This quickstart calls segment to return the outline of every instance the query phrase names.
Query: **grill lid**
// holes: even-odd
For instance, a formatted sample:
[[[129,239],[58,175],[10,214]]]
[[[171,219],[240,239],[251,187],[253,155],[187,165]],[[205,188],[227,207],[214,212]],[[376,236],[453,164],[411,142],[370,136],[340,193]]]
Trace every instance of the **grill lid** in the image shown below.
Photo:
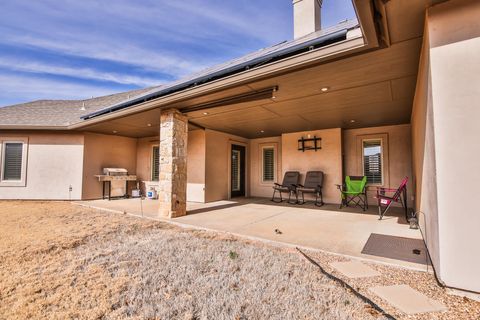
[[[104,175],[115,176],[124,175],[128,175],[128,171],[124,168],[103,168],[103,173]]]

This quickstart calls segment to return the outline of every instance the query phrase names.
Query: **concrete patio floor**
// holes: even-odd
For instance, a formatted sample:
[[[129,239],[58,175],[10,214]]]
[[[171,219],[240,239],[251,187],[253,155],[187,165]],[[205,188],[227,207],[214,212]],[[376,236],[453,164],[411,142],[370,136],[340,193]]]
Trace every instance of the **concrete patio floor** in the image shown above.
[[[312,204],[299,205],[285,204],[276,204],[264,198],[240,198],[227,201],[220,201],[209,203],[187,203],[188,215],[170,220],[170,221],[188,226],[232,233],[238,235],[252,237],[320,250],[365,259],[389,263],[420,270],[428,271],[427,265],[370,255],[362,254],[362,250],[369,237],[373,233],[418,239],[422,239],[420,231],[411,229],[405,219],[401,208],[392,208],[382,221],[378,221],[377,207],[371,206],[365,213],[360,209],[346,208],[339,210],[337,205],[326,205],[320,208],[316,207]],[[152,200],[129,199],[81,201],[76,203],[81,205],[141,216],[153,219],[164,220],[158,216],[158,202]],[[280,230],[281,234],[275,232],[275,228]]]

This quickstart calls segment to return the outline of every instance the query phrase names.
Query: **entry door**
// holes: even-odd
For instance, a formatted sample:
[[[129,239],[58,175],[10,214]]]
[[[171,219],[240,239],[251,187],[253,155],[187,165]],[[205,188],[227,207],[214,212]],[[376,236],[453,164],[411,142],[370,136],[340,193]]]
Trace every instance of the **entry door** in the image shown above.
[[[232,145],[231,154],[231,197],[245,196],[245,147],[237,145]]]

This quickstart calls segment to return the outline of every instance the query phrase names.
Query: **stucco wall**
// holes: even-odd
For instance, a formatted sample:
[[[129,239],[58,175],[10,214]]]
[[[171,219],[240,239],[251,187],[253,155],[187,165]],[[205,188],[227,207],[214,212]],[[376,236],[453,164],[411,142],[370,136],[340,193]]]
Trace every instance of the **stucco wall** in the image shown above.
[[[28,137],[27,165],[26,166],[26,186],[18,187],[0,187],[0,199],[34,199],[57,200],[81,200],[82,188],[83,144],[83,135],[75,133],[58,132],[14,132],[0,131],[0,136],[19,137]]]
[[[206,141],[205,182],[206,186],[205,195],[206,202],[214,201],[218,200],[229,199],[230,179],[230,160],[231,144],[237,144],[246,146],[246,159],[250,158],[249,157],[248,139],[208,129],[205,132]],[[246,177],[246,193],[249,194],[249,166],[247,160]]]
[[[273,192],[273,183],[266,183],[262,182],[262,147],[267,146],[274,146],[276,152],[275,156],[276,162],[276,171],[275,182],[282,181],[282,156],[281,137],[271,137],[267,138],[251,139],[249,148],[250,154],[250,195],[254,197],[271,197]]]
[[[429,250],[433,264],[438,272],[440,272],[440,255],[438,225],[437,188],[435,161],[435,153],[433,125],[432,94],[431,88],[430,65],[428,21],[427,20],[425,29],[414,101],[413,106],[411,122],[412,128],[412,159],[414,178],[414,184],[416,195],[414,206],[418,216],[420,226],[425,241]]]
[[[378,138],[382,138],[384,145],[383,156],[384,182],[383,187],[392,188],[397,188],[405,176],[409,177],[410,181],[407,186],[408,190],[408,204],[411,208],[413,205],[412,197],[413,193],[412,172],[411,141],[411,128],[409,124],[402,125],[375,127],[343,130],[344,175],[350,175],[359,176],[363,175],[362,160],[362,139]],[[369,204],[376,204],[376,200],[374,197],[376,193],[376,186],[367,187],[368,200]]]
[[[187,201],[198,202],[205,202],[205,130],[194,130],[188,132],[187,155],[188,153],[187,164]],[[152,152],[152,147],[159,144],[159,137],[138,138],[137,151],[137,175],[140,181],[150,181],[151,180]],[[145,184],[142,182],[141,185],[142,192],[145,192]]]
[[[195,202],[205,202],[205,174],[206,149],[205,130],[194,130],[188,132],[188,148],[187,155],[188,153],[187,166],[187,200]]]
[[[471,0],[454,0],[432,7],[428,13],[428,27],[429,33],[431,82],[433,113],[432,113],[435,149],[435,162],[437,182],[440,260],[440,277],[447,285],[480,292],[480,277],[478,273],[480,266],[480,250],[478,246],[480,242],[480,216],[475,201],[480,183],[480,172],[479,168],[480,146],[478,139],[480,132],[478,121],[480,114],[478,103],[480,99],[480,2]]]
[[[97,180],[94,176],[102,173],[104,168],[108,167],[119,168],[126,168],[130,174],[136,174],[136,169],[137,139],[125,137],[90,133],[85,133],[84,144],[83,171],[83,199],[97,199],[102,197],[102,183]]]
[[[136,170],[137,176],[140,181],[150,181],[152,173],[152,149],[155,145],[159,146],[159,136],[155,137],[150,137],[142,138],[138,139],[137,144],[137,151]],[[142,182],[141,187],[143,194],[145,191],[145,187]]]
[[[282,177],[279,179],[283,179],[283,173],[287,171],[300,171],[301,175],[301,183],[305,178],[306,171],[323,171],[325,175],[323,186],[323,191],[324,201],[330,203],[340,203],[340,196],[335,184],[341,183],[342,179],[342,154],[341,149],[342,141],[341,128],[332,129],[309,131],[285,134],[282,135],[282,148],[281,152],[282,170]],[[316,151],[310,150],[303,152],[298,150],[298,141],[302,136],[306,138],[308,134],[322,138],[321,145],[323,149]]]

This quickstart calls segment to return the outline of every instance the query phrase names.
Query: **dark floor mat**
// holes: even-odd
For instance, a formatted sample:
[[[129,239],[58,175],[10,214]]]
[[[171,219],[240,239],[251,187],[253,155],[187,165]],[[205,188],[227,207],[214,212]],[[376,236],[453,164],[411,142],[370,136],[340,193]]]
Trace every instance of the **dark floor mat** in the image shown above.
[[[388,258],[405,261],[422,264],[431,264],[429,259],[427,261],[427,252],[423,240],[410,238],[387,235],[372,233],[366,243],[362,251],[363,254],[378,256]]]

